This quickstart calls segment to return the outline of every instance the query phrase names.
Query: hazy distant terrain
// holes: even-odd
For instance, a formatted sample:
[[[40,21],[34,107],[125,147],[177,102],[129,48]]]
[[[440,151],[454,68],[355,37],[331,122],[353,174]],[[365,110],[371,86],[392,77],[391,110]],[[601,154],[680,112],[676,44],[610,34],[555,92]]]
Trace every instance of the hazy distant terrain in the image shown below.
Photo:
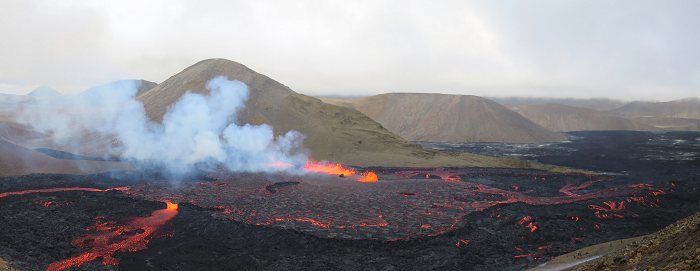
[[[632,102],[618,108],[606,111],[606,112],[628,117],[649,117],[688,118],[700,119],[700,98],[687,98],[684,99],[666,102]]]
[[[92,87],[78,94],[79,95],[92,96],[99,95],[103,95],[112,91],[120,91],[124,84],[131,84],[135,83],[138,86],[136,94],[133,96],[135,97],[157,86],[157,83],[145,80],[120,80],[118,81],[112,82],[104,85]]]
[[[560,141],[565,140],[566,136],[548,130],[499,104],[487,99],[476,96],[462,95],[427,94],[405,93],[392,93],[372,96],[359,99],[344,99],[322,98],[324,102],[356,109],[378,122],[390,131],[408,140],[415,141],[446,142],[454,143],[473,142],[494,142],[527,143]]]
[[[553,131],[582,131],[605,130],[657,130],[658,128],[654,126],[615,115],[591,109],[557,104],[541,104],[537,105],[512,105],[508,107],[542,126]]]
[[[696,131],[700,130],[700,98],[689,98],[667,102],[644,102],[638,101],[626,103],[620,101],[604,99],[556,99],[534,98],[495,98],[509,108],[519,113],[533,121],[553,131],[618,130],[681,130]]]
[[[47,86],[40,86],[29,93],[26,95],[33,96],[57,96],[62,95],[60,92]]]
[[[485,97],[496,102],[507,106],[510,105],[529,105],[552,104],[556,104],[600,110],[608,110],[621,107],[627,104],[627,102],[612,99],[600,98],[585,99],[567,98],[541,98],[519,97]]]

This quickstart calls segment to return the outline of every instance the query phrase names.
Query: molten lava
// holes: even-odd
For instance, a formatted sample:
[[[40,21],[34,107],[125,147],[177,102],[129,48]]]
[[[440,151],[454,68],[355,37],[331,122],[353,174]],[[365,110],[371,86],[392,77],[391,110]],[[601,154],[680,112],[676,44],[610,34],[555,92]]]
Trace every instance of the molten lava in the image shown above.
[[[280,162],[274,162],[276,163],[268,164],[269,166],[282,167],[293,167],[294,165],[286,163]]]
[[[344,175],[346,178],[355,174],[355,170],[351,169],[345,168],[340,164],[336,164],[325,162],[320,163],[316,161],[309,160],[304,167],[305,170],[315,172],[321,172],[326,173],[330,175]]]
[[[273,156],[272,161],[274,163],[268,164],[269,166],[282,167],[293,167],[294,165],[286,163],[280,162],[275,162],[275,160]]]
[[[58,262],[52,263],[47,269],[47,271],[57,271],[79,266],[93,261],[101,257],[104,265],[117,265],[120,261],[112,256],[116,252],[136,251],[146,249],[146,245],[154,233],[168,221],[177,215],[178,204],[174,204],[166,201],[167,206],[166,209],[154,211],[150,217],[140,218],[135,219],[125,225],[119,225],[113,222],[98,222],[87,230],[95,232],[80,237],[74,240],[72,244],[83,248],[92,247],[87,251],[83,252],[71,258]]]
[[[470,241],[471,240],[466,240],[460,239],[459,242],[456,243],[456,245],[457,247],[464,246],[468,245]]]
[[[377,182],[378,180],[378,176],[373,172],[367,172],[365,173],[361,173],[361,176],[363,177],[358,178],[357,181],[362,182]]]

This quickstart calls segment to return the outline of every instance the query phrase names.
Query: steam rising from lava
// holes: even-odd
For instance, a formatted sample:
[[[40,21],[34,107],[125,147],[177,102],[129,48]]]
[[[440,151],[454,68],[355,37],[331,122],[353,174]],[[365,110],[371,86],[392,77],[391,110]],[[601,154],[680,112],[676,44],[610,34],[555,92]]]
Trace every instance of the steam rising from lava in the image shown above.
[[[17,109],[21,112],[17,120],[43,132],[52,133],[55,144],[61,146],[72,152],[78,152],[80,144],[85,144],[76,137],[81,130],[83,138],[87,135],[113,139],[117,143],[110,147],[109,154],[151,162],[164,166],[171,173],[185,172],[196,162],[211,162],[225,165],[235,171],[271,171],[283,169],[269,164],[282,163],[303,165],[308,158],[301,152],[304,135],[294,130],[275,138],[271,127],[267,125],[254,126],[247,124],[243,126],[232,124],[237,118],[237,112],[244,106],[249,94],[248,86],[239,81],[230,81],[224,76],[219,76],[207,81],[206,88],[210,90],[209,96],[188,92],[177,102],[169,107],[162,124],[154,123],[146,116],[144,106],[133,98],[139,86],[131,80],[103,91],[100,95],[77,95],[55,101],[38,99]],[[57,113],[56,110],[66,109],[77,113]]]

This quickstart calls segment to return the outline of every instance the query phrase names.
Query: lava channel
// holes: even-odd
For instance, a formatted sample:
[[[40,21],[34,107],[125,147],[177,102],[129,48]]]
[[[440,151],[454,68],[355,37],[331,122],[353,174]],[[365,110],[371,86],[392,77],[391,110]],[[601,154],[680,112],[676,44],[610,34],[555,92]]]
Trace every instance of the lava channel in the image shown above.
[[[91,247],[89,250],[62,261],[53,263],[47,268],[47,271],[57,271],[64,270],[71,267],[77,267],[95,260],[100,257],[102,258],[102,263],[106,265],[117,265],[120,261],[112,256],[116,252],[136,251],[146,249],[146,245],[154,233],[168,221],[177,215],[178,205],[165,200],[167,205],[166,209],[154,211],[150,217],[140,218],[136,218],[126,225],[110,226],[109,222],[104,223],[99,221],[87,231],[97,231],[77,238],[71,243],[82,248]]]

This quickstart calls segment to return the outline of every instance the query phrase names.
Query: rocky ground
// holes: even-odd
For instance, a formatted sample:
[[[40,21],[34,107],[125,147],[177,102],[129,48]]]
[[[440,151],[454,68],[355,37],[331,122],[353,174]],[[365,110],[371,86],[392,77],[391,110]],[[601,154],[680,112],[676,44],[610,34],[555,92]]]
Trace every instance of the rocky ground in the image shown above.
[[[552,257],[599,243],[652,233],[677,220],[699,211],[700,179],[687,179],[660,184],[656,189],[670,192],[647,198],[658,207],[626,202],[626,209],[602,211],[591,206],[608,206],[604,203],[627,201],[632,196],[622,195],[549,205],[543,204],[533,205],[522,202],[497,204],[479,211],[469,213],[461,218],[464,224],[454,230],[434,236],[424,236],[400,240],[324,238],[295,229],[286,229],[272,225],[252,225],[221,216],[222,208],[196,206],[186,202],[180,203],[179,214],[166,224],[147,244],[147,249],[115,253],[119,266],[103,265],[99,260],[70,270],[231,270],[374,270],[520,270],[540,265]],[[127,223],[131,219],[148,216],[155,210],[166,208],[163,202],[148,200],[118,191],[99,192],[79,191],[66,191],[9,196],[0,198],[0,255],[14,267],[23,270],[45,270],[48,265],[75,255],[86,249],[71,245],[72,240],[87,233],[86,229],[101,220]],[[59,187],[90,187],[100,189],[125,186],[134,187],[163,180],[157,173],[132,172],[83,176],[38,174],[0,179],[0,191],[13,191]],[[515,189],[508,180],[519,183],[524,190],[530,190],[547,182],[533,177],[551,173],[533,171],[528,174],[524,171],[505,176],[480,177],[472,176],[474,180],[502,189]],[[183,178],[181,182],[194,184],[217,181],[200,174]],[[276,195],[285,189],[299,186],[291,184],[277,187]],[[493,198],[498,195],[485,193],[474,197]],[[422,177],[424,181],[437,180],[427,174]],[[545,196],[561,188],[543,191]],[[272,194],[268,189],[261,187],[266,192]]]
[[[582,266],[570,269],[571,271],[596,270],[669,270],[700,270],[700,225],[700,212],[672,224],[653,235],[633,243],[625,248],[605,257],[592,261]]]

